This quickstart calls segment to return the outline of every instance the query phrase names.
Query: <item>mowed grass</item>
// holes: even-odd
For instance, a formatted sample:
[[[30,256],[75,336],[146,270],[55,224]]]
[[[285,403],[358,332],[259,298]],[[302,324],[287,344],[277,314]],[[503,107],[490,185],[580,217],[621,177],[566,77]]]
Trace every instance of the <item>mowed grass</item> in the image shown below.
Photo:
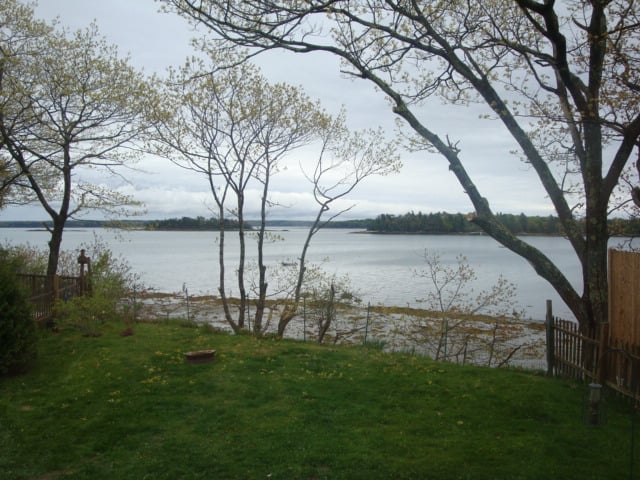
[[[0,479],[377,479],[602,479],[629,478],[631,453],[630,406],[609,397],[606,424],[598,427],[583,424],[586,387],[529,372],[457,366],[414,356],[386,353],[361,347],[337,347],[221,334],[175,324],[135,324],[133,336],[119,336],[125,325],[111,323],[101,328],[101,337],[89,338],[74,330],[44,334],[37,363],[27,375],[0,379]],[[184,362],[184,351],[215,348],[219,356],[215,363],[191,365]],[[634,460],[635,471],[640,472],[640,460]]]

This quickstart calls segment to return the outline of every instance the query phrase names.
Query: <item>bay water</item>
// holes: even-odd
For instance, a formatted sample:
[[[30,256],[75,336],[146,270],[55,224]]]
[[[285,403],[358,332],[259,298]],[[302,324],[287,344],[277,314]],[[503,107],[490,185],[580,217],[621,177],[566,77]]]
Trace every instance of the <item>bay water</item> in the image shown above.
[[[553,301],[555,315],[569,319],[574,317],[548,283],[537,275],[528,262],[484,235],[399,235],[373,234],[343,229],[322,229],[313,238],[307,260],[320,265],[327,273],[348,276],[352,287],[365,303],[421,308],[431,286],[428,280],[415,274],[426,269],[425,252],[439,254],[442,264],[456,266],[458,255],[463,255],[476,274],[477,280],[470,285],[477,292],[495,284],[500,275],[515,284],[518,304],[529,320],[544,320],[547,298]],[[186,288],[191,295],[217,295],[218,281],[218,232],[120,230],[98,229],[67,229],[63,238],[63,249],[73,251],[93,243],[94,237],[106,244],[115,255],[123,258],[139,276],[143,286],[162,292],[178,292]],[[293,227],[271,230],[265,249],[268,272],[297,260],[307,233],[305,228]],[[526,237],[528,242],[545,253],[561,270],[578,289],[582,278],[579,264],[568,242],[563,237]],[[28,244],[45,249],[49,238],[47,231],[16,228],[0,228],[1,244]],[[239,256],[235,232],[227,232],[227,271],[233,273]],[[255,238],[249,237],[246,259],[255,261]],[[237,294],[237,288],[230,276],[228,283],[231,295]]]

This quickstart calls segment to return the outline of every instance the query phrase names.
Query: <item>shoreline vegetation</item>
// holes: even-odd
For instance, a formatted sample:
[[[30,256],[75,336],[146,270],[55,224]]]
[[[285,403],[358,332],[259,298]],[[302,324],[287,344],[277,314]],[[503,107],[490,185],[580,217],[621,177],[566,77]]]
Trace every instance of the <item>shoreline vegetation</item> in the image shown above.
[[[410,212],[402,215],[382,214],[373,219],[334,221],[325,228],[344,229],[359,229],[358,233],[389,234],[455,235],[484,235],[481,229],[472,222],[469,215],[460,213],[451,214],[445,212],[423,213]],[[216,217],[207,218],[200,216],[194,218],[186,217],[157,220],[69,220],[65,228],[98,228],[137,229],[153,231],[220,231],[220,222]],[[518,215],[498,213],[497,217],[513,234],[524,235],[562,236],[563,232],[558,218],[554,216],[527,216],[522,213]],[[609,221],[609,231],[611,236],[633,236],[640,235],[640,219],[634,218],[626,219],[612,217]],[[51,221],[0,221],[0,228],[17,228],[46,229],[51,227]],[[308,227],[314,222],[301,220],[270,220],[266,224],[268,228]],[[239,224],[236,220],[224,219],[224,229],[230,231],[238,230]],[[245,229],[251,231],[259,222],[255,220],[245,221]]]
[[[323,343],[338,345],[376,345],[387,353],[402,352],[433,358],[442,357],[442,341],[448,345],[447,361],[460,364],[497,367],[508,366],[540,371],[546,369],[545,344],[545,323],[541,320],[492,316],[481,314],[470,315],[459,312],[444,312],[412,307],[337,303],[335,307],[335,315]],[[223,306],[219,297],[212,295],[190,295],[186,292],[173,293],[152,291],[138,293],[125,310],[133,314],[133,321],[149,321],[153,319],[184,320],[197,325],[205,325],[231,334],[231,329],[225,319]],[[317,318],[312,314],[313,306],[308,303],[289,325],[284,338],[312,343],[317,341]],[[276,334],[277,318],[284,305],[280,299],[267,300],[267,317],[271,323],[265,336]],[[237,308],[240,300],[231,298],[229,303]],[[254,306],[251,302],[247,317],[251,317]]]

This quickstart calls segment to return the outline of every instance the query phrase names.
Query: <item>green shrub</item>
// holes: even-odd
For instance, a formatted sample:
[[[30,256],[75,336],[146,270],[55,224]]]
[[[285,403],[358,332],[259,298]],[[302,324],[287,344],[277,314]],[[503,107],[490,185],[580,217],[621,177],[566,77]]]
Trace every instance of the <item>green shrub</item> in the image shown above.
[[[92,260],[92,266],[90,279],[92,295],[76,298],[69,301],[58,301],[54,307],[54,315],[56,323],[76,326],[90,333],[95,333],[98,326],[105,322],[117,318],[136,318],[136,306],[127,305],[123,300],[136,288],[140,288],[138,276],[132,272],[130,266],[124,259],[114,255],[103,240],[94,235],[93,241],[80,246]],[[12,271],[34,274],[45,274],[49,251],[30,246],[31,245],[6,245],[0,248],[0,254],[6,263],[12,263]],[[79,250],[69,251],[61,251],[58,267],[58,275],[75,276],[79,274],[78,256]]]
[[[13,245],[7,243],[0,248],[0,254],[4,262],[10,262],[14,271],[17,272],[32,274],[45,274],[47,266],[47,251],[29,244]]]
[[[29,363],[37,355],[37,333],[35,323],[33,319],[27,294],[19,285],[14,271],[15,263],[8,261],[6,253],[0,252],[0,296],[0,375],[19,373],[25,371]]]
[[[115,307],[116,299],[107,297],[100,293],[89,296],[76,297],[68,301],[57,301],[54,307],[54,316],[56,323],[76,327],[91,335],[97,334],[98,328],[107,321],[115,319],[116,315]]]
[[[126,261],[113,255],[106,245],[97,239],[94,239],[94,243],[85,247],[86,251],[92,260],[92,267],[90,280],[91,286],[91,294],[65,301],[58,301],[54,308],[54,314],[57,322],[80,328],[90,335],[97,334],[98,327],[106,322],[128,316],[122,310],[122,301],[134,286],[138,277],[132,273]],[[64,263],[72,264],[71,260]]]

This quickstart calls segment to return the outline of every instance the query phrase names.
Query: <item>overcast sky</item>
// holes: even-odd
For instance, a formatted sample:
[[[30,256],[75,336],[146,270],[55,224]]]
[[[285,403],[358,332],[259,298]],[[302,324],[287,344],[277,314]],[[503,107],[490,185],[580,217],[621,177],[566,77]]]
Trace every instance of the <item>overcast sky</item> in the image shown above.
[[[108,42],[118,45],[121,53],[130,55],[132,65],[149,73],[164,73],[169,66],[179,66],[192,51],[188,41],[197,34],[181,17],[158,12],[159,4],[151,0],[41,0],[35,11],[38,18],[49,20],[58,17],[61,24],[72,29],[85,28],[93,19]],[[423,111],[436,133],[458,140],[466,167],[483,195],[488,198],[495,212],[549,215],[553,212],[533,172],[509,152],[514,146],[505,130],[496,122],[478,120],[481,109],[445,106],[436,100]],[[345,218],[370,218],[382,213],[402,214],[411,210],[426,212],[469,212],[473,208],[443,158],[435,154],[414,154],[402,153],[403,167],[400,173],[391,176],[369,179],[354,192],[346,203],[357,205]],[[364,80],[352,80],[341,77],[336,59],[319,54],[295,55],[275,52],[258,58],[258,63],[267,79],[302,86],[308,95],[319,100],[328,111],[335,112],[345,105],[350,127],[354,129],[383,127],[391,137],[396,129],[395,118],[383,96]],[[143,218],[163,218],[179,216],[210,216],[211,195],[204,178],[178,168],[166,161],[148,158],[139,165],[146,172],[128,174],[131,185],[122,184],[118,188],[146,204],[147,212]],[[308,183],[290,170],[275,183],[273,199],[286,206],[270,212],[270,218],[311,218],[315,210]],[[47,219],[45,212],[39,207],[9,207],[0,212],[0,220]],[[100,218],[95,214],[88,214],[85,218]]]

